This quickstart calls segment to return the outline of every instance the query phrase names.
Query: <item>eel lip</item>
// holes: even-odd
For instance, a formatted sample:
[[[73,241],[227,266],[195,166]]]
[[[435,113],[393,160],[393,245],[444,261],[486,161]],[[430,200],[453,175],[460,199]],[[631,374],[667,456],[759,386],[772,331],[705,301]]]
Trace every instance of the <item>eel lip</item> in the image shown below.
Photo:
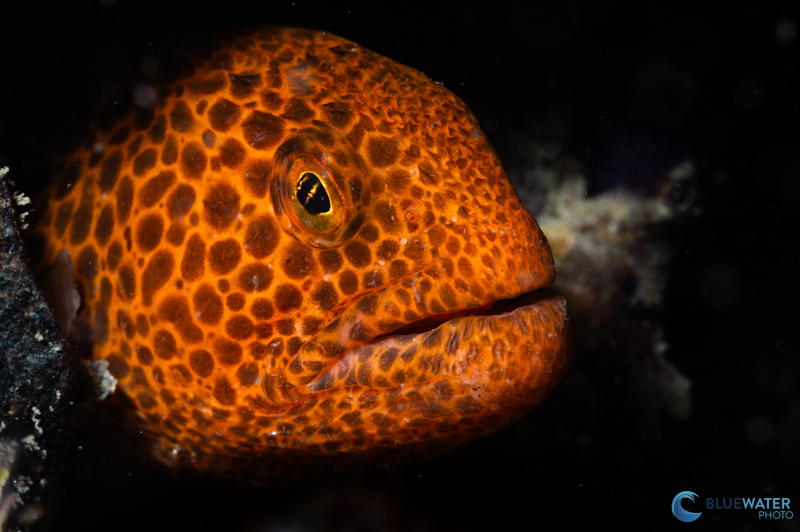
[[[541,401],[562,378],[569,364],[567,341],[568,318],[566,312],[566,301],[560,296],[546,296],[536,291],[512,299],[496,301],[480,308],[427,318],[371,340],[363,345],[345,352],[339,359],[305,387],[308,393],[349,386],[365,386],[383,388],[396,388],[444,379],[472,388],[487,401],[495,401],[503,408],[512,410],[516,407],[526,410]]]

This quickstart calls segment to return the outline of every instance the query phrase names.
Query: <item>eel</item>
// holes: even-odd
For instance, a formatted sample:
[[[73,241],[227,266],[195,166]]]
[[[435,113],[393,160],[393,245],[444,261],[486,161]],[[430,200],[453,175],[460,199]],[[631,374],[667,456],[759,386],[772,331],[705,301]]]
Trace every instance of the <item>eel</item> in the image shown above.
[[[174,80],[146,87],[133,112],[106,128],[95,128],[81,148],[68,155],[42,200],[47,206],[30,239],[43,266],[69,253],[82,303],[68,337],[74,345],[90,344],[92,359],[103,362],[116,380],[120,405],[149,440],[157,457],[170,464],[242,477],[270,477],[305,459],[439,453],[510,424],[540,402],[560,380],[569,364],[565,299],[534,293],[555,280],[551,249],[535,220],[522,206],[477,120],[459,98],[421,73],[328,33],[301,29],[267,28],[229,40],[195,56]]]

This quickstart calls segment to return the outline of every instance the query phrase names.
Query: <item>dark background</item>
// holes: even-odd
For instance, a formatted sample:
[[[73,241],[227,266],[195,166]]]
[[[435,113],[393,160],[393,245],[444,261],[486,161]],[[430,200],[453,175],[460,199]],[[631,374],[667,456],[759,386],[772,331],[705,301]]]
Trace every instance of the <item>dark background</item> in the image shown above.
[[[698,215],[670,224],[662,233],[677,252],[669,268],[664,308],[650,317],[664,325],[668,359],[692,381],[693,415],[680,421],[657,408],[650,413],[660,430],[650,431],[634,398],[636,354],[618,353],[624,346],[609,345],[595,352],[577,352],[569,376],[541,406],[512,427],[466,445],[430,464],[407,469],[359,470],[332,479],[265,490],[200,485],[163,475],[128,439],[105,435],[109,412],[98,411],[77,439],[63,480],[56,530],[164,530],[175,527],[198,530],[470,530],[611,526],[651,530],[676,530],[686,526],[735,530],[800,530],[800,514],[790,521],[759,521],[751,511],[708,511],[693,525],[683,525],[670,514],[670,502],[677,491],[692,490],[704,497],[791,497],[794,511],[800,511],[800,350],[798,343],[797,236],[800,206],[800,16],[790,3],[739,1],[681,7],[671,2],[597,2],[574,0],[534,2],[354,3],[216,1],[212,3],[115,0],[4,5],[0,10],[0,165],[10,165],[17,186],[32,195],[43,185],[53,151],[79,139],[90,124],[97,103],[115,84],[140,71],[144,57],[162,58],[211,38],[216,30],[281,24],[327,30],[422,71],[460,96],[474,112],[508,169],[527,164],[532,158],[526,138],[555,143],[563,156],[578,160],[590,180],[590,194],[616,186],[645,187],[683,160],[695,163]]]

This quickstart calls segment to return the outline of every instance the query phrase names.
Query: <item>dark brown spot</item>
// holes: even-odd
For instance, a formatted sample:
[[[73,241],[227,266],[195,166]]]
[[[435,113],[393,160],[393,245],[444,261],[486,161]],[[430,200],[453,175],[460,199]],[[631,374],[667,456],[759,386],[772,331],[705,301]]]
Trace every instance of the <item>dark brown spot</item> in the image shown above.
[[[137,359],[140,363],[144,365],[148,365],[152,363],[154,357],[151,350],[147,347],[141,344],[137,346]]]
[[[424,244],[417,239],[415,239],[408,243],[404,249],[403,255],[413,260],[418,260],[422,258],[424,254],[425,250]]]
[[[404,193],[411,181],[409,173],[403,170],[394,170],[390,172],[387,183],[390,189],[397,194],[400,195],[404,194]]]
[[[407,270],[407,265],[405,261],[401,260],[396,260],[391,263],[389,271],[391,278],[397,278],[402,276],[406,274]]]
[[[362,286],[366,289],[371,289],[379,287],[383,285],[383,273],[379,270],[365,272],[362,279]]]
[[[178,159],[178,146],[176,141],[174,137],[169,136],[162,150],[161,160],[164,165],[169,166],[175,163]]]
[[[209,352],[203,349],[202,349],[191,352],[189,356],[189,364],[191,368],[199,377],[204,378],[209,377],[213,372],[215,364],[213,358]]]
[[[323,250],[319,255],[319,260],[326,273],[335,273],[340,269],[343,263],[343,260],[340,253],[334,250]]]
[[[159,393],[164,403],[171,406],[175,403],[175,398],[173,394],[167,389],[161,389]],[[163,371],[157,367],[153,369],[154,379],[163,384],[164,381],[163,376]],[[157,374],[161,377],[156,377]]]
[[[153,379],[158,383],[163,385],[165,380],[164,377],[164,370],[157,366],[153,368]]]
[[[256,88],[261,86],[262,82],[261,78],[261,74],[243,75],[230,74],[229,76],[231,84],[230,87],[230,91],[233,96],[238,99],[245,98],[253,93]]]
[[[144,338],[148,336],[149,332],[149,322],[146,316],[141,313],[137,315],[136,324],[136,328],[138,335]]]
[[[251,313],[253,317],[257,320],[266,320],[270,318],[273,314],[273,308],[272,304],[269,299],[263,298],[258,298],[254,300],[251,306]]]
[[[396,254],[399,250],[399,245],[396,241],[389,239],[382,241],[380,245],[376,254],[380,259],[387,260],[391,260]]]
[[[159,201],[168,189],[174,182],[176,177],[173,171],[165,171],[160,173],[146,182],[139,193],[139,201],[143,208],[148,208],[153,206]]]
[[[236,315],[225,322],[225,331],[228,336],[236,340],[244,340],[250,337],[253,333],[254,327],[252,321],[244,315]]]
[[[120,181],[120,182],[115,195],[116,199],[117,219],[120,224],[124,224],[126,222],[133,204],[134,193],[134,189],[132,181],[128,176],[124,176]]]
[[[335,307],[338,302],[338,297],[337,292],[333,284],[324,280],[311,295],[313,301],[319,306],[320,310],[327,311]]]
[[[284,118],[296,121],[306,121],[315,117],[315,113],[303,100],[295,99],[291,99],[286,106],[286,110],[282,116]]]
[[[330,102],[322,106],[324,115],[330,124],[339,129],[343,129],[350,123],[353,118],[353,112],[349,104],[345,102]]]
[[[167,230],[167,241],[174,246],[179,246],[183,244],[183,240],[186,236],[186,229],[179,223],[173,223]]]
[[[283,269],[287,276],[293,279],[300,279],[305,277],[313,271],[315,263],[313,255],[309,249],[298,243],[294,242],[287,251],[282,264]]]
[[[359,237],[366,242],[371,243],[375,242],[379,236],[378,230],[376,226],[372,224],[366,224],[359,232]]]
[[[193,306],[196,318],[204,323],[212,325],[218,323],[223,314],[223,304],[221,299],[215,290],[209,284],[202,284],[195,292],[193,296]]]
[[[394,361],[397,357],[399,353],[399,349],[395,348],[390,348],[380,355],[378,368],[383,372],[387,372],[391,367]]]
[[[209,249],[209,264],[212,271],[217,274],[222,275],[227,273],[235,269],[241,259],[241,249],[237,241],[233,239],[227,239],[218,241],[211,245]]]
[[[236,392],[226,377],[220,377],[215,383],[213,392],[213,396],[223,405],[234,405],[236,402]]]
[[[168,281],[172,274],[174,267],[174,259],[171,252],[167,250],[159,250],[152,255],[142,275],[142,303],[146,306],[151,306],[153,295]]]
[[[138,391],[136,395],[138,403],[141,408],[145,410],[150,410],[157,406],[158,402],[154,396],[149,392]]]
[[[374,294],[362,298],[356,305],[357,310],[364,314],[368,316],[372,316],[376,312],[378,304],[378,297]]]
[[[119,176],[122,162],[122,153],[119,151],[114,151],[113,153],[109,154],[102,164],[98,184],[100,190],[107,193],[113,190]]]
[[[263,322],[259,322],[254,325],[254,329],[256,334],[258,338],[270,338],[273,336],[273,332],[272,325],[269,323]]]
[[[80,206],[73,216],[70,239],[70,244],[77,245],[83,243],[89,235],[92,218],[92,205],[89,201]]]
[[[263,198],[266,194],[267,188],[269,181],[269,162],[262,160],[257,160],[250,163],[249,167],[244,173],[244,183],[250,193],[259,198]]]
[[[223,166],[234,169],[240,166],[244,159],[246,152],[244,147],[238,140],[228,137],[220,147],[220,161]]]
[[[239,106],[225,98],[221,98],[210,107],[208,116],[211,126],[216,130],[222,132],[226,131],[238,121],[240,114]]]
[[[249,386],[254,385],[256,381],[258,376],[258,369],[257,365],[251,362],[246,362],[239,367],[237,371],[237,378],[240,384],[244,386]]]
[[[346,295],[350,295],[356,292],[358,288],[358,279],[356,275],[351,271],[347,269],[341,276],[339,280],[339,287],[342,292]]]
[[[281,140],[284,129],[284,121],[273,115],[259,111],[253,111],[247,119],[242,124],[242,128],[245,140],[252,147],[259,150],[263,150],[275,145]]]
[[[451,236],[448,240],[446,247],[447,251],[450,256],[454,256],[458,254],[460,247],[458,240],[454,237]]]
[[[292,284],[281,284],[276,289],[274,299],[277,310],[284,313],[300,307],[302,303],[302,295],[298,289]]]
[[[153,344],[155,355],[164,360],[169,360],[178,355],[177,347],[177,343],[173,335],[169,331],[163,330],[157,330],[154,335],[154,340]]]
[[[143,252],[148,253],[156,248],[159,244],[163,235],[164,225],[163,220],[160,214],[153,213],[144,216],[140,219],[136,227],[135,240],[138,247]]]
[[[302,334],[310,336],[312,335],[321,329],[323,324],[324,323],[322,319],[314,317],[307,317],[302,320],[301,330]]]
[[[446,284],[440,288],[439,295],[446,310],[451,310],[455,309],[458,305],[456,295],[452,288]]]
[[[189,142],[182,148],[180,159],[180,167],[185,177],[189,179],[196,179],[201,177],[207,166],[207,157],[202,146],[194,142]]]
[[[275,249],[279,241],[280,236],[278,229],[273,221],[268,216],[261,216],[252,220],[248,225],[245,234],[244,244],[246,252],[257,259],[262,259],[270,255]]]
[[[169,114],[172,129],[178,132],[188,132],[191,128],[193,124],[193,117],[192,112],[187,103],[182,100],[177,100]]]
[[[136,279],[135,272],[129,264],[125,264],[120,268],[118,273],[117,294],[124,300],[131,300],[135,297]]]
[[[113,354],[107,357],[108,367],[109,372],[117,379],[122,379],[126,377],[130,374],[130,368],[126,360],[118,354]]]
[[[373,193],[377,195],[383,192],[386,187],[383,181],[383,179],[377,176],[373,176],[370,182],[370,188]]]
[[[187,242],[181,265],[181,274],[184,280],[189,281],[195,280],[202,276],[204,271],[205,249],[205,244],[198,234],[194,233]]]
[[[357,268],[361,268],[369,264],[371,257],[370,248],[365,244],[360,242],[352,241],[345,244],[344,251],[345,256],[352,265]]]
[[[205,221],[213,227],[219,230],[224,229],[231,225],[239,213],[239,204],[240,198],[238,193],[235,188],[226,183],[216,183],[211,187],[203,201],[204,209],[203,213]]]
[[[460,257],[457,263],[458,268],[462,275],[469,278],[473,277],[473,273],[472,266],[469,260],[464,257]]]
[[[195,193],[194,188],[187,184],[181,183],[176,188],[170,195],[167,200],[167,210],[170,217],[176,219],[183,217],[190,211],[195,201]],[[173,175],[172,172],[165,172]]]
[[[385,232],[389,234],[395,234],[400,228],[400,223],[397,217],[397,214],[394,206],[389,203],[384,201],[380,201],[375,204],[375,215],[378,221]]]
[[[431,228],[428,232],[428,239],[431,246],[434,246],[434,248],[437,248],[443,244],[446,236],[444,228],[440,226],[436,226]]]
[[[129,318],[126,312],[121,309],[117,311],[117,324],[119,328],[125,335],[128,339],[132,339],[135,335],[135,325]],[[126,357],[130,357],[130,348],[123,342],[123,353]]]
[[[265,265],[259,262],[254,262],[242,268],[238,276],[238,285],[244,292],[260,292],[266,290],[271,284],[273,277],[272,271]]]
[[[156,118],[154,123],[148,134],[152,141],[156,144],[160,144],[164,141],[166,132],[167,123],[165,115],[161,115]]]
[[[155,148],[149,148],[134,158],[133,167],[133,173],[137,176],[142,176],[156,165],[158,155]]]
[[[271,350],[278,353],[273,356],[280,356],[283,350],[283,341],[281,339],[271,341],[269,347],[260,342],[252,342],[249,347],[252,355],[255,360],[260,360],[267,356]],[[280,349],[279,353],[275,348],[279,346],[276,344],[280,344]]]
[[[295,336],[289,339],[287,345],[287,351],[290,356],[295,355],[299,350],[303,343],[303,342],[300,338]],[[291,364],[290,369],[291,371]]]
[[[65,230],[72,218],[72,212],[74,205],[74,201],[71,200],[59,206],[56,215],[54,227],[56,231],[56,235],[60,238],[62,237]],[[97,229],[94,233],[97,234]],[[108,205],[106,208],[110,208]]]
[[[242,347],[237,343],[224,338],[217,338],[213,343],[213,352],[217,361],[221,364],[227,366],[238,364],[241,360],[243,355]]]
[[[98,219],[94,234],[97,243],[101,246],[105,246],[110,238],[114,227],[114,216],[112,207],[107,203],[102,210]]]
[[[245,297],[243,293],[239,292],[234,292],[236,293],[229,294],[226,299],[226,305],[228,309],[235,312],[240,310],[244,307],[245,301]]]
[[[370,137],[367,142],[367,153],[372,165],[380,168],[389,166],[395,163],[399,155],[398,144],[396,140],[382,136]]]

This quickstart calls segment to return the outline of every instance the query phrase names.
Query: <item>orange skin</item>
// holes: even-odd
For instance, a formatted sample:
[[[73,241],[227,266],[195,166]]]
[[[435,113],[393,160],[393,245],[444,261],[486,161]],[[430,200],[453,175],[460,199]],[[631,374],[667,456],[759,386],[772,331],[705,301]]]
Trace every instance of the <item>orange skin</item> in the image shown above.
[[[561,378],[567,366],[565,302],[560,298],[535,297],[502,308],[490,305],[550,285],[555,276],[550,249],[535,220],[521,205],[484,134],[462,100],[420,73],[330,34],[305,30],[269,28],[229,43],[194,62],[190,74],[161,88],[155,108],[136,112],[74,153],[46,196],[50,207],[35,230],[47,265],[65,248],[71,254],[83,303],[71,340],[93,342],[93,359],[104,359],[161,460],[219,472],[246,469],[250,477],[276,475],[281,456],[295,460],[332,454],[380,456],[402,449],[442,451],[511,423],[543,399]],[[308,208],[309,201],[327,197],[329,206]]]

